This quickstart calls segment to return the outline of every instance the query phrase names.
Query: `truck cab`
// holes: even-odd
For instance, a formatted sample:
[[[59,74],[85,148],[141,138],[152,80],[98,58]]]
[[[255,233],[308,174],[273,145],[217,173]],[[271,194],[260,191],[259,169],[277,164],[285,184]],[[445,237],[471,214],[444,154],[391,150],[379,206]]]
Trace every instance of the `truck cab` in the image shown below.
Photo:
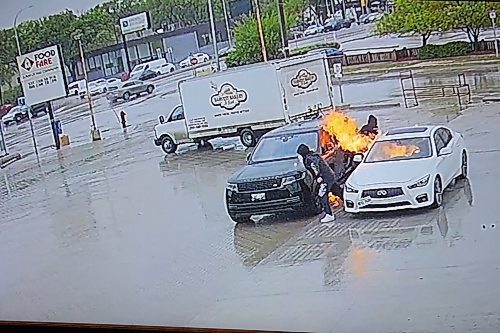
[[[175,152],[179,144],[195,142],[189,138],[185,119],[184,110],[182,105],[177,105],[166,118],[163,116],[159,116],[159,124],[155,126],[155,139],[154,141],[156,146],[161,146],[164,152],[168,154]]]

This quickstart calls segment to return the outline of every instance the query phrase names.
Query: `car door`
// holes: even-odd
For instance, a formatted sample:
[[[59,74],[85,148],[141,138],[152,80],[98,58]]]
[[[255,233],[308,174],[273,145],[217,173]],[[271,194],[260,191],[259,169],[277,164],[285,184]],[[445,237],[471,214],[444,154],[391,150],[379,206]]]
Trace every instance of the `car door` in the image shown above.
[[[443,178],[443,185],[446,186],[452,180],[454,173],[455,165],[453,149],[452,136],[450,131],[444,128],[438,128],[434,134],[434,138],[436,143],[436,147],[438,166],[438,170]]]
[[[133,94],[140,94],[142,91],[142,84],[143,86],[142,82],[138,81],[135,81],[133,86],[131,88]]]
[[[188,135],[187,128],[185,121],[183,106],[179,105],[174,109],[169,118],[168,122],[170,122],[170,127],[172,130],[175,140],[178,142],[188,139]]]

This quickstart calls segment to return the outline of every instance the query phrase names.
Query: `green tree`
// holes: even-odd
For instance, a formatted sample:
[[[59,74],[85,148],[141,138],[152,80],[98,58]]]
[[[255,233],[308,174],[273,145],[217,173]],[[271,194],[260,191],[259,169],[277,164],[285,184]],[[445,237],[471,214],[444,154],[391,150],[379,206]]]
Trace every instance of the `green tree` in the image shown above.
[[[414,0],[396,0],[394,12],[383,17],[376,25],[376,32],[381,35],[396,33],[412,33],[421,36],[423,47],[427,44],[428,40],[433,32],[442,31],[448,31],[451,27],[451,22],[446,12],[447,3],[436,1]]]
[[[499,4],[487,4],[486,2],[478,1],[449,1],[447,8],[447,14],[450,18],[452,27],[456,29],[460,29],[466,33],[470,42],[472,43],[474,49],[476,49],[479,41],[481,31],[485,28],[491,27],[491,22],[489,16],[490,9],[500,9]]]
[[[256,16],[252,16],[245,19],[235,27],[235,50],[228,55],[227,60],[228,66],[235,66],[253,63],[263,61],[263,60]],[[272,1],[263,7],[261,18],[263,28],[266,51],[269,59],[274,59],[282,57],[281,46],[281,34],[277,7],[276,2]],[[287,0],[285,3],[285,12],[286,30],[298,23],[302,10],[306,6],[306,2],[302,0]]]

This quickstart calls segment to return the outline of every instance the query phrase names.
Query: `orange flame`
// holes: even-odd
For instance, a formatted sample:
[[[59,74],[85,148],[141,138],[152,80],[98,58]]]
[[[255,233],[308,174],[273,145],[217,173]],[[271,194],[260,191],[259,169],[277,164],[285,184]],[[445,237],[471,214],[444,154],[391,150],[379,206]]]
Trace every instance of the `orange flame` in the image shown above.
[[[324,117],[322,127],[327,134],[326,135],[322,135],[321,140],[323,147],[327,147],[328,141],[336,140],[338,145],[345,151],[356,152],[362,153],[367,151],[375,140],[376,136],[374,135],[366,135],[359,133],[357,124],[355,119],[349,117],[342,113],[334,111]]]
[[[412,145],[404,145],[393,143],[387,143],[389,144],[385,144],[382,148],[382,154],[383,154],[385,158],[409,157],[416,153],[420,153],[420,148],[416,146]]]
[[[329,201],[330,205],[334,207],[338,207],[342,205],[342,199],[340,197],[336,196],[331,193],[329,193]]]

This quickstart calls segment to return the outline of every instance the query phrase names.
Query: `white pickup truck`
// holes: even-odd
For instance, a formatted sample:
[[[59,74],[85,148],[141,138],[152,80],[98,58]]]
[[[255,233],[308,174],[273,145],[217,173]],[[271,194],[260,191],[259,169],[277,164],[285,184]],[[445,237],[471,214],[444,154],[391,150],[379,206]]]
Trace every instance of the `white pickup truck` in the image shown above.
[[[189,79],[179,83],[179,90],[181,105],[176,106],[166,117],[159,116],[159,124],[155,126],[155,144],[162,147],[165,153],[174,153],[180,144],[189,143],[201,143],[214,138],[239,136],[243,145],[250,147],[255,145],[259,137],[266,132],[291,122],[307,119],[318,115],[320,111],[333,106],[332,86],[327,63],[323,55],[315,55],[295,58],[269,63],[250,65],[213,74],[205,77]]]

